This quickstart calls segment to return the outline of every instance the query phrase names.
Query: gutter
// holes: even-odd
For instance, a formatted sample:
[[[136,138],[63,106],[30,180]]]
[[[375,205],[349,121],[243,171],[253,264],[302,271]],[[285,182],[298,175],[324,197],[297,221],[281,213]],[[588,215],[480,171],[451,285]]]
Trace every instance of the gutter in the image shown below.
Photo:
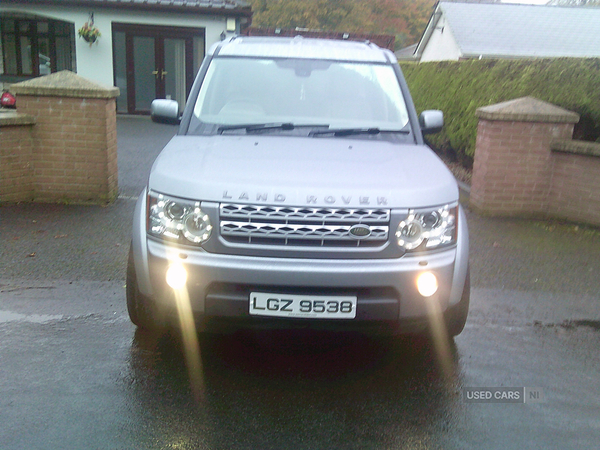
[[[439,7],[439,1],[435,6],[434,11],[431,16],[428,23],[418,44],[413,55],[414,59],[420,60],[424,49],[426,45],[437,25],[442,15],[442,11]]]

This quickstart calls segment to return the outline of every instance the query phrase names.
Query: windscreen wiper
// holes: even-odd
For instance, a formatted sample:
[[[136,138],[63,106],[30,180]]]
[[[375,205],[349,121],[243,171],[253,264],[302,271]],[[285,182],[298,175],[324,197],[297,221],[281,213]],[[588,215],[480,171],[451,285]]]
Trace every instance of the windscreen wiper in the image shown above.
[[[249,124],[227,125],[220,126],[217,130],[221,135],[225,131],[245,129],[247,133],[259,132],[273,130],[281,130],[288,131],[300,128],[328,128],[329,124],[305,124],[281,123],[266,123],[262,124]]]
[[[393,133],[408,134],[411,132],[407,129],[393,130],[382,130],[378,128],[374,127],[375,128],[346,128],[334,129],[320,130],[312,131],[309,136],[323,135],[328,134],[332,134],[337,137],[340,137],[354,135],[375,135],[385,133]]]

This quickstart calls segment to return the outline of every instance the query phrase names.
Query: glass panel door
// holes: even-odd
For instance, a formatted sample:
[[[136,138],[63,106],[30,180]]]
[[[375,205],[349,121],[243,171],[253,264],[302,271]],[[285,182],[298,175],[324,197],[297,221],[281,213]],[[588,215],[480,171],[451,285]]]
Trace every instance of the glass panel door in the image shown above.
[[[126,38],[124,32],[116,32],[113,37],[114,67],[114,85],[119,88],[120,92],[119,96],[116,98],[117,108],[117,112],[124,113],[128,112],[127,106],[128,100],[128,91],[126,57]]]
[[[165,98],[176,100],[179,104],[181,110],[184,107],[186,98],[186,78],[185,70],[186,66],[185,51],[185,39],[164,39],[164,67],[163,72],[164,76],[163,80],[165,84]]]
[[[156,97],[156,81],[158,72],[156,67],[155,48],[155,37],[134,36],[133,41],[133,54],[134,72],[135,94],[135,111],[149,111],[152,100]]]
[[[204,55],[204,29],[127,24],[113,24],[114,81],[121,91],[117,104],[117,111],[133,114],[147,114],[150,110],[152,100],[158,98],[169,98],[177,101],[182,111],[196,73]]]

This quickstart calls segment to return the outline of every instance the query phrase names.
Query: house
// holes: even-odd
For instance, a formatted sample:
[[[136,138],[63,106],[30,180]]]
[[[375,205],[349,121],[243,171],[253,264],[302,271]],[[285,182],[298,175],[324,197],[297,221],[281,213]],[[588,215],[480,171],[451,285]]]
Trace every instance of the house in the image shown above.
[[[238,34],[251,23],[252,12],[250,6],[242,0],[27,0],[0,0],[0,89],[12,83],[64,70],[70,70],[85,78],[105,86],[117,86],[121,91],[116,103],[118,112],[134,114],[147,114],[153,98],[173,98],[183,105],[206,51],[212,44],[233,34]],[[93,42],[86,42],[80,34],[84,26],[97,30],[102,34]]]
[[[415,59],[421,62],[480,58],[541,58],[574,57],[583,58],[600,57],[600,8],[547,6],[501,3],[466,3],[441,1],[436,4],[433,13],[414,53]]]

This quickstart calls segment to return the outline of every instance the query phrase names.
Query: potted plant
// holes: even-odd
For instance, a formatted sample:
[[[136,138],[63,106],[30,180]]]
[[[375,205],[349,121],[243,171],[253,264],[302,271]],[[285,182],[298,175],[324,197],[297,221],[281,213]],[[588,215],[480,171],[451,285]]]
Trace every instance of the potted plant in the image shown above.
[[[93,22],[86,22],[78,31],[78,35],[91,45],[96,42],[99,37],[101,37],[101,33]]]

